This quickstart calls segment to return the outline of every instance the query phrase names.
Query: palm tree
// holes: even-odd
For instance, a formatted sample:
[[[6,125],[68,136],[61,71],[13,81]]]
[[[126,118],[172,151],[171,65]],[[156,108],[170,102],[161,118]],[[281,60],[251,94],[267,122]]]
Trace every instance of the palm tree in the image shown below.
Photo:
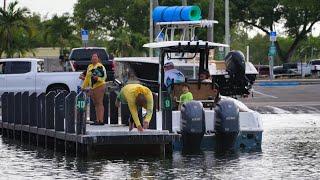
[[[9,4],[7,10],[0,8],[0,58],[3,52],[8,57],[13,57],[15,53],[21,54],[28,51],[33,50],[28,42],[30,35],[30,29],[28,25],[26,16],[29,14],[29,10],[26,8],[17,8],[18,1],[16,1]]]
[[[76,45],[79,41],[79,37],[76,36],[74,30],[75,28],[69,15],[67,14],[63,14],[63,15],[59,17],[60,16],[55,15],[49,20],[45,22],[44,23],[45,28],[44,37],[45,41],[46,41],[54,47],[59,47],[61,52],[62,52],[68,47]]]

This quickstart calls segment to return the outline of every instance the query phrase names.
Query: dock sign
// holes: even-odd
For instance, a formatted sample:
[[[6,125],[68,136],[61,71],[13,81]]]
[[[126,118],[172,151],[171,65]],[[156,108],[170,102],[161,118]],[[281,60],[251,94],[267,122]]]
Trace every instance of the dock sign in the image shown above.
[[[88,41],[89,39],[89,31],[84,29],[81,29],[81,33],[82,41]]]

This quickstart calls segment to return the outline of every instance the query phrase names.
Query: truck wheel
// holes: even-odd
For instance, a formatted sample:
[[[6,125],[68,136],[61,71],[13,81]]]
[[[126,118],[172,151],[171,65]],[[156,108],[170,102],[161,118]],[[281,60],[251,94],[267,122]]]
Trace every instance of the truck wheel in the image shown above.
[[[54,85],[56,86],[49,87],[47,91],[47,93],[52,92],[52,91],[56,93],[57,94],[60,92],[66,91],[69,92],[68,88],[64,86],[60,85]]]

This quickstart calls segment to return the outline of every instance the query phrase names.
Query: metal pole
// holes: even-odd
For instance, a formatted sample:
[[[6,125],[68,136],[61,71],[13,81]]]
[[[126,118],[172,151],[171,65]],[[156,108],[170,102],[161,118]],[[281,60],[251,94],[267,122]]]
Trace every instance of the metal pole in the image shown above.
[[[248,45],[247,47],[247,62],[249,62],[249,55],[250,51],[249,53],[250,50]]]
[[[209,7],[209,20],[214,20],[214,0],[210,0]],[[208,28],[207,37],[208,41],[212,42],[214,41],[213,37],[214,39],[214,34],[213,36],[214,30],[213,32],[214,28],[214,24],[213,23],[212,27]]]
[[[229,0],[225,0],[225,44],[226,44],[230,46],[230,27],[229,12]],[[225,48],[225,54],[226,54],[230,51],[230,47],[229,47]]]
[[[187,6],[187,0],[182,0],[182,4],[183,6]]]
[[[152,43],[153,41],[153,20],[152,16],[153,12],[153,0],[150,0],[150,17],[149,32],[149,42]],[[153,50],[151,47],[149,50],[149,56],[152,57],[153,57]]]

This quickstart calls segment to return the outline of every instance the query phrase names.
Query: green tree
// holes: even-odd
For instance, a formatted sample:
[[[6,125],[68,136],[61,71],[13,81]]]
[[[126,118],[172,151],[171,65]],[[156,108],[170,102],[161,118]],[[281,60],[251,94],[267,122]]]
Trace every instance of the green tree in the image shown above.
[[[54,47],[59,47],[61,52],[63,52],[66,48],[71,47],[73,47],[79,44],[80,40],[75,31],[75,27],[72,23],[72,20],[68,14],[63,14],[63,15],[59,17],[59,16],[55,15],[50,19],[44,22],[44,40]]]
[[[33,49],[32,44],[30,41],[31,32],[27,22],[27,16],[29,12],[27,8],[17,8],[18,1],[16,1],[9,4],[7,10],[0,8],[0,40],[1,38],[0,47],[0,58],[3,53],[5,53],[7,57],[13,57],[17,53],[20,55],[32,50]]]
[[[287,50],[282,47],[280,43],[276,42],[277,49],[279,58],[284,62],[288,62],[294,54],[299,45],[307,36],[311,31],[313,27],[316,23],[320,21],[320,3],[316,0],[311,0],[300,2],[302,1],[282,0],[253,0],[249,1],[245,0],[232,0],[232,12],[231,10],[232,18],[237,22],[241,22],[246,26],[253,27],[257,28],[269,35],[269,32],[276,30],[275,27],[277,23],[283,24],[286,31],[287,35],[293,38],[293,42],[292,42]]]

